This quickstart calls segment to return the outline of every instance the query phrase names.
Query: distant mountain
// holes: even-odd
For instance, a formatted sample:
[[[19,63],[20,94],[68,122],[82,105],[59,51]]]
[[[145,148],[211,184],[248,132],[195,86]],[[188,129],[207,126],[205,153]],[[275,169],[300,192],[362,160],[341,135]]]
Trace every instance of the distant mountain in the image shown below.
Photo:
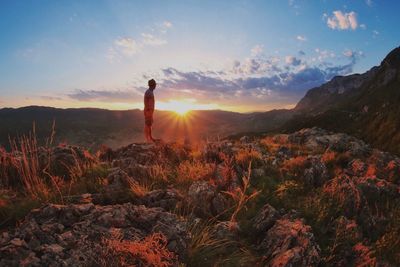
[[[51,135],[53,120],[55,124],[55,143],[62,142],[93,147],[97,147],[101,144],[106,144],[112,147],[116,147],[134,142],[143,141],[143,132],[144,118],[141,110],[114,111],[110,110],[89,108],[67,109],[33,106],[14,109],[10,108],[0,109],[0,145],[8,147],[9,143],[9,137],[13,138],[31,132],[35,123],[35,130],[39,141],[43,143]],[[280,127],[284,121],[290,118],[291,114],[290,110],[276,110],[269,112],[263,112],[246,114],[218,110],[192,111],[182,118],[173,112],[163,111],[155,111],[154,136],[168,141],[190,139],[188,140],[215,139],[229,135],[244,132],[261,132],[272,131]]]
[[[339,132],[345,132],[359,137],[379,148],[396,153],[400,153],[400,60],[400,46],[388,54],[378,67],[374,67],[370,70],[363,74],[356,74],[343,77],[335,77],[329,82],[319,87],[309,90],[293,110],[295,113],[293,117],[285,123],[283,127],[286,131],[291,132],[301,128],[316,126]]]

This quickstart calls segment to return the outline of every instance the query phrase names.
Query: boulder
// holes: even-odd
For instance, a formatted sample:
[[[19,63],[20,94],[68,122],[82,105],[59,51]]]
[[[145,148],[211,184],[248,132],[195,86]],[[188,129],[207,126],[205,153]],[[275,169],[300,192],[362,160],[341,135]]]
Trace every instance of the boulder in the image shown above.
[[[206,181],[199,181],[192,184],[189,189],[187,194],[189,208],[193,210],[194,214],[199,217],[203,217],[216,216],[222,214],[228,207],[228,203],[225,197],[222,193],[218,193],[213,185]]]
[[[177,190],[173,189],[158,189],[160,190],[155,190],[148,192],[139,200],[141,204],[142,204],[148,207],[158,207],[163,208],[163,209],[168,211],[172,211],[176,208],[178,208],[177,204],[181,202],[183,200],[183,196]]]
[[[269,230],[280,217],[279,213],[275,209],[275,208],[268,204],[265,204],[260,211],[253,220],[253,227],[255,231],[256,234],[264,233]]]
[[[304,222],[300,219],[281,218],[275,222],[275,224],[267,231],[265,236],[258,248],[263,255],[266,261],[266,266],[318,266],[321,259],[320,254],[320,249],[315,240],[310,226],[304,224]]]

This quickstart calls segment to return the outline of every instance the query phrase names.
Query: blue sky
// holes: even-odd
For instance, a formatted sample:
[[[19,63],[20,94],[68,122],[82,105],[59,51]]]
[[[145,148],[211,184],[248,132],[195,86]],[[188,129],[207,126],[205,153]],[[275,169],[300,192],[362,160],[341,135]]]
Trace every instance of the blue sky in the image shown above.
[[[44,105],[60,107],[97,107],[115,109],[142,108],[142,97],[148,78],[155,78],[158,82],[156,97],[159,109],[172,109],[181,102],[202,109],[213,108],[240,111],[268,110],[275,108],[290,108],[311,88],[319,85],[335,76],[363,72],[380,62],[389,51],[400,45],[400,35],[398,29],[400,4],[396,1],[363,0],[353,1],[330,1],[326,0],[302,1],[298,0],[244,1],[117,1],[0,1],[0,30],[1,34],[0,51],[0,107],[16,107],[30,105]]]

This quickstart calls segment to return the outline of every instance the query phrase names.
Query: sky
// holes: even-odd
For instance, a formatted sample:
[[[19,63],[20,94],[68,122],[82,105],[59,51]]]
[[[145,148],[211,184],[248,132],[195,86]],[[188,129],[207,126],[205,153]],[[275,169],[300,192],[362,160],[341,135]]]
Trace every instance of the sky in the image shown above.
[[[400,45],[400,36],[398,28],[400,24],[400,2],[385,0],[354,0],[350,1],[332,0],[270,0],[182,1],[165,0],[129,1],[51,0],[25,1],[1,0],[0,5],[0,107],[18,107],[32,105],[41,105],[65,108],[78,107],[93,107],[111,109],[126,109],[143,108],[143,95],[149,79],[154,78],[158,84],[155,92],[156,108],[170,110],[180,105],[197,109],[219,109],[242,112],[261,111],[283,108],[291,108],[303,97],[307,90],[325,83],[335,76],[362,73],[379,64],[390,51]]]

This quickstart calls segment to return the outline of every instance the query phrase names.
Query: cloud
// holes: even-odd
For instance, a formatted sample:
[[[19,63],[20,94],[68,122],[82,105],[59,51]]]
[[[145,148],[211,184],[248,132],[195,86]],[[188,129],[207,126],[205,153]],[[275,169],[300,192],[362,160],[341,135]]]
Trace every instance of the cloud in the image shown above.
[[[162,25],[164,28],[172,28],[173,24],[169,21],[164,21]]]
[[[264,46],[262,45],[261,45],[258,44],[254,46],[251,50],[251,56],[253,56],[254,57],[262,54],[264,50]]]
[[[296,39],[299,41],[303,42],[307,41],[307,38],[306,37],[302,35],[298,35],[297,37],[296,35]]]
[[[142,51],[144,47],[149,47],[161,46],[167,44],[167,40],[164,38],[167,31],[173,27],[172,23],[168,21],[164,21],[164,22],[155,26],[155,29],[152,30],[152,33],[141,33],[140,37],[135,38],[128,36],[124,37],[120,37],[114,40],[113,46],[109,47],[105,57],[111,62],[118,61],[124,56],[131,57]]]
[[[380,33],[379,31],[375,30],[372,31],[372,36],[373,38],[377,38]]]
[[[138,43],[138,42],[131,38],[127,37],[121,37],[114,41],[114,43],[117,49],[119,49],[124,54],[128,56],[131,56],[135,54],[140,50],[140,46]]]
[[[44,100],[51,101],[60,101],[65,100],[61,97],[49,96],[41,96],[40,98]]]
[[[163,88],[167,88],[172,91],[177,92],[183,91],[195,94],[203,100],[216,99],[222,99],[225,101],[253,101],[259,101],[263,100],[267,103],[284,99],[293,103],[297,101],[307,90],[320,85],[328,81],[338,75],[346,75],[353,72],[353,67],[356,62],[357,57],[355,52],[347,55],[350,60],[347,64],[333,66],[327,63],[312,66],[293,56],[287,56],[282,63],[286,65],[255,75],[253,70],[250,73],[239,77],[230,75],[229,71],[222,72],[223,74],[212,72],[193,71],[191,72],[180,71],[173,68],[167,68],[163,70],[164,78],[160,85]],[[234,66],[238,67],[246,63],[236,61]],[[289,69],[284,66],[291,66]]]
[[[249,58],[243,59],[245,60],[241,62],[239,61],[234,61],[233,64],[232,69],[230,70],[233,74],[242,75],[253,75],[262,74],[268,72],[281,71],[277,63],[281,60],[277,57],[258,57],[256,58]]]
[[[331,51],[317,48],[314,52],[310,51],[306,57],[304,52],[300,51],[295,55],[289,55],[285,57],[273,56],[266,56],[262,50],[262,46],[255,46],[250,52],[250,56],[241,60],[236,60],[227,68],[212,71],[204,70],[185,71],[172,67],[164,68],[157,74],[152,73],[152,77],[156,77],[158,84],[157,98],[161,101],[165,101],[169,99],[194,98],[202,102],[212,101],[227,106],[231,106],[254,105],[273,107],[278,107],[296,103],[304,94],[307,90],[320,85],[339,75],[346,75],[352,73],[354,66],[362,55],[361,51],[345,49],[340,56]],[[122,102],[126,103],[141,100],[145,88],[141,87],[121,90],[76,90],[68,95],[72,99],[84,101]]]
[[[350,59],[355,62],[356,61],[361,57],[365,56],[363,51],[358,51],[347,49],[343,52],[343,54],[344,56]]]
[[[285,61],[288,65],[290,65],[297,66],[301,64],[301,60],[297,58],[294,56],[286,56]]]
[[[86,90],[78,89],[66,96],[70,97],[72,99],[80,101],[89,101],[112,102],[125,102],[123,103],[134,101],[142,97],[138,94],[136,90],[99,90]]]
[[[365,3],[370,7],[372,7],[374,3],[373,2],[372,0],[365,0]]]
[[[144,33],[141,34],[142,38],[142,43],[143,45],[156,46],[160,46],[166,44],[167,42],[166,40],[153,36],[155,35]]]
[[[336,56],[334,52],[327,50],[322,50],[318,48],[316,48],[315,51],[317,53],[317,57],[312,59],[314,61],[318,60],[319,61],[325,61],[327,59],[331,58],[335,58]]]
[[[333,15],[330,17],[325,14],[324,15],[325,18],[327,18],[327,23],[328,27],[332,29],[343,30],[353,30],[357,29],[358,26],[357,15],[354,11],[352,11],[348,13],[343,13],[342,11],[336,10],[338,11],[333,11]]]

